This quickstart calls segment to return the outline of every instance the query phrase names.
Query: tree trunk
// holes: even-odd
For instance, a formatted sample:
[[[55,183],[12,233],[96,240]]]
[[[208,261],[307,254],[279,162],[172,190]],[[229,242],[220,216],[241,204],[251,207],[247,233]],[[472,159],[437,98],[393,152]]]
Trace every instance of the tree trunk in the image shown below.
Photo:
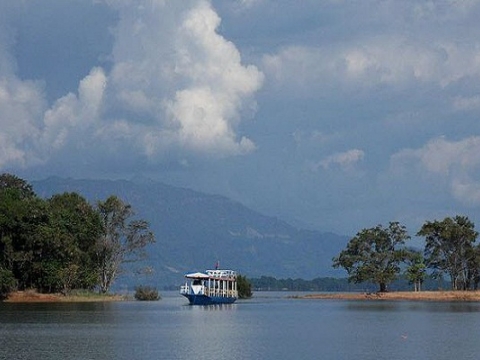
[[[387,290],[387,288],[386,283],[381,283],[379,284],[380,288],[379,292],[386,292]]]

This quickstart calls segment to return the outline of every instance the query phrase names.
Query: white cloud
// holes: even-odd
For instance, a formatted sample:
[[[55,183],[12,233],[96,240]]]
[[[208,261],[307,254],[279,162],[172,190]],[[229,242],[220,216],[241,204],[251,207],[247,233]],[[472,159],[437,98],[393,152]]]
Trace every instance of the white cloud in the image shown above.
[[[42,141],[45,151],[59,149],[65,146],[67,142],[74,143],[85,137],[89,138],[100,121],[101,109],[103,102],[103,97],[107,82],[107,79],[102,68],[94,68],[80,83],[78,90],[78,96],[72,93],[70,93],[56,101],[52,108],[46,111],[44,118],[44,128],[42,137]]]
[[[406,149],[394,154],[391,158],[391,165],[394,172],[402,172],[411,171],[411,176],[415,177],[423,173],[432,173],[437,181],[447,181],[450,187],[452,195],[458,200],[466,204],[480,204],[480,180],[475,180],[475,175],[477,175],[480,169],[480,137],[474,136],[459,141],[449,141],[443,137],[437,138],[430,141],[423,147],[418,149]]]
[[[235,45],[216,32],[221,20],[207,0],[196,1],[104,0],[120,15],[117,26],[113,31],[115,37],[111,59],[113,68],[108,72],[92,63],[92,70],[80,81],[77,93],[71,92],[54,101],[49,109],[46,103],[44,91],[37,83],[19,80],[15,74],[15,59],[11,56],[14,41],[7,31],[0,32],[0,134],[0,168],[14,164],[24,164],[44,159],[67,148],[78,150],[88,147],[118,148],[118,143],[123,141],[123,149],[129,148],[153,158],[172,148],[185,154],[225,156],[249,153],[256,148],[249,138],[237,135],[237,128],[243,116],[243,110],[253,103],[253,95],[262,86],[263,76],[256,67],[243,65],[240,54]]]
[[[218,151],[228,154],[244,153],[253,150],[254,146],[250,139],[243,138],[237,143],[234,129],[239,116],[238,112],[243,98],[251,95],[261,86],[262,76],[254,66],[242,66],[239,52],[231,42],[227,41],[215,32],[221,20],[206,2],[202,2],[199,6],[187,13],[179,34],[179,52],[182,56],[176,68],[177,73],[190,83],[188,87],[177,91],[174,99],[168,103],[168,109],[174,123],[179,125],[178,135],[182,143],[197,150]]]
[[[344,170],[351,170],[355,164],[359,163],[363,159],[365,155],[364,151],[357,149],[352,149],[345,152],[337,153],[331,155],[325,158],[317,164],[317,168],[320,166],[326,169],[336,166]]]
[[[114,50],[115,64],[112,73],[112,93],[125,110],[139,113],[150,125],[144,127],[142,138],[147,139],[144,152],[152,156],[175,143],[183,149],[220,156],[225,156],[246,153],[256,148],[250,139],[237,137],[236,128],[240,121],[242,108],[249,102],[262,83],[263,75],[253,66],[242,66],[240,54],[235,45],[216,32],[221,20],[208,1],[189,1],[179,5],[173,2],[158,2],[146,11],[144,6],[140,10],[135,1],[122,3],[120,10],[121,19],[116,30],[116,42]],[[136,7],[138,16],[133,19],[130,14]]]
[[[41,134],[41,124],[39,120],[45,105],[42,95],[41,87],[36,83],[29,81],[22,81],[12,76],[0,78],[0,168],[9,164],[14,164],[24,166],[37,161],[37,157],[34,152],[32,146],[32,142]]]
[[[338,86],[359,86],[367,88],[375,85],[384,84],[396,86],[410,84],[418,82],[431,83],[443,88],[454,82],[467,77],[480,78],[480,42],[475,46],[469,43],[454,43],[447,40],[429,44],[410,38],[395,36],[382,36],[363,41],[361,45],[349,43],[332,46],[309,47],[288,46],[280,50],[277,54],[267,55],[263,58],[263,69],[268,76],[269,80],[277,82],[279,86],[293,85],[299,88],[317,89],[323,87],[332,82]]]

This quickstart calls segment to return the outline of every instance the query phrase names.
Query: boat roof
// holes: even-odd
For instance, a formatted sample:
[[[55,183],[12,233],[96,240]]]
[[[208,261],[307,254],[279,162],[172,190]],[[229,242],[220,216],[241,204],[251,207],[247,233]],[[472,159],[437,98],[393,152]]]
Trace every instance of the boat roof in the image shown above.
[[[208,279],[210,276],[204,273],[199,272],[195,272],[195,273],[186,274],[185,276],[186,278],[201,279]]]
[[[196,279],[220,278],[227,277],[235,277],[236,273],[232,270],[223,270],[218,269],[214,270],[207,270],[206,273],[199,272],[191,273],[185,275],[185,278]]]

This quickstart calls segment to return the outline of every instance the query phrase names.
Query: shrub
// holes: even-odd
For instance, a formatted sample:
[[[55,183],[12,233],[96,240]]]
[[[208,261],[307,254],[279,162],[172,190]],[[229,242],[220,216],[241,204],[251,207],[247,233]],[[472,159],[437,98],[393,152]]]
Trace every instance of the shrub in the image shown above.
[[[157,289],[147,286],[139,286],[135,288],[135,294],[134,296],[136,300],[145,301],[156,301],[160,299],[161,298],[159,294]]]
[[[8,294],[14,290],[16,286],[16,280],[13,274],[10,270],[2,269],[4,268],[0,267],[0,300],[2,300],[8,297]]]
[[[245,276],[239,275],[237,277],[237,283],[238,295],[240,299],[244,299],[251,298],[252,296],[251,284]]]

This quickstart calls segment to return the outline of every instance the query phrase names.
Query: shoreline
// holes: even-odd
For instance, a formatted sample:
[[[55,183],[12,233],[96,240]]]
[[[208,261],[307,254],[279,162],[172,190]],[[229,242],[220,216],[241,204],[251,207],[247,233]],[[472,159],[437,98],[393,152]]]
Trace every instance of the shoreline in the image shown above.
[[[123,301],[128,300],[127,296],[122,295],[100,294],[89,293],[84,295],[81,294],[77,295],[64,295],[56,293],[54,294],[44,294],[31,290],[25,291],[16,291],[9,294],[7,298],[2,301],[6,303],[31,303],[54,302],[104,302]]]
[[[408,291],[389,292],[381,293],[322,293],[302,295],[295,298],[303,299],[332,300],[373,301],[451,301],[480,302],[480,291],[446,291],[440,290],[438,291],[418,291],[420,292]]]

